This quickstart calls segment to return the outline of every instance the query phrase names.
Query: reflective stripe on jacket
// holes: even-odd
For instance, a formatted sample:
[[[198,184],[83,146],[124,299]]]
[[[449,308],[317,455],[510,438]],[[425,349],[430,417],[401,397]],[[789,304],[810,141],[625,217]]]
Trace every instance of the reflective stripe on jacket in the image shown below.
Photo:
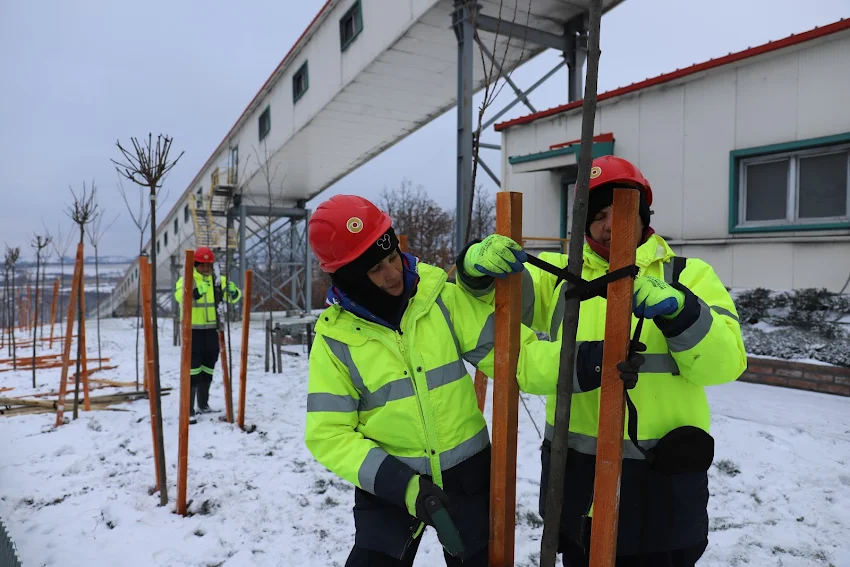
[[[214,290],[214,275],[204,276],[194,269],[193,276],[193,289],[203,290],[202,298],[192,300],[192,330],[209,329],[217,329],[216,304]],[[241,291],[237,289],[237,296],[233,299],[227,290],[228,282],[227,277],[221,276],[220,281],[222,296],[222,300],[232,304],[238,302],[241,298]],[[182,305],[183,293],[183,276],[177,280],[175,287],[175,297],[178,303]]]

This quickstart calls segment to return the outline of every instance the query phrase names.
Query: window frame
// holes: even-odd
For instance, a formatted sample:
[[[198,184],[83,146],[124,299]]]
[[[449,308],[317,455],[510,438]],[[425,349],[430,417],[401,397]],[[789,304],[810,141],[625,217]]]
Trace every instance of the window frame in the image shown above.
[[[363,21],[361,0],[356,0],[354,4],[347,10],[339,20],[340,34],[340,46],[341,52],[345,52],[348,48],[357,38],[363,30],[364,25]],[[345,32],[345,21],[352,17],[354,18],[355,30],[351,38],[350,37],[347,41],[344,36]]]
[[[271,128],[271,124],[270,105],[267,105],[258,118],[258,127],[259,141],[263,141],[265,137],[267,137],[270,132]],[[263,128],[264,121],[264,117],[265,119],[266,125],[265,132]]]
[[[730,167],[729,230],[731,234],[739,233],[824,230],[846,229],[850,228],[850,132],[833,136],[804,140],[795,142],[730,151]],[[846,152],[847,156],[847,210],[844,215],[819,218],[799,218],[799,159]],[[750,165],[765,164],[789,159],[788,176],[786,187],[786,217],[780,220],[746,221],[746,168]]]
[[[176,217],[173,220],[173,234],[176,236],[179,232],[179,219],[180,218]]]
[[[184,207],[184,224],[188,223],[191,215],[190,210],[188,202]]]
[[[305,61],[292,76],[292,83],[293,105],[302,98],[309,88],[309,74],[308,61]],[[303,75],[304,81],[304,88],[299,94],[297,91],[297,78]]]

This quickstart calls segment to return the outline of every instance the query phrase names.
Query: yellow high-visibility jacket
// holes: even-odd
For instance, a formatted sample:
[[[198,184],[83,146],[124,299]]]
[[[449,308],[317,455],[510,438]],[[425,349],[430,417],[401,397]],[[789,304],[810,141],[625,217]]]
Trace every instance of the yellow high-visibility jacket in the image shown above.
[[[473,382],[465,367],[464,359],[492,377],[494,369],[494,308],[471,297],[447,281],[446,273],[438,268],[418,262],[419,281],[403,315],[398,332],[355,315],[338,305],[329,306],[318,319],[315,338],[310,357],[305,440],[308,448],[320,463],[357,487],[395,505],[400,523],[413,520],[404,510],[405,489],[414,473],[432,476],[433,482],[442,487],[444,478],[452,469],[490,447],[487,425],[477,403]],[[523,326],[517,376],[520,389],[541,394],[554,392],[558,367],[559,343],[538,340],[534,332]],[[375,531],[393,529],[382,519],[368,519]],[[399,553],[400,547],[388,542],[384,552]],[[481,526],[486,544],[487,524],[485,506]],[[363,528],[357,519],[359,504],[354,507],[359,539]],[[382,511],[385,519],[394,512]]]
[[[199,290],[201,294],[201,299],[192,299],[192,330],[217,329],[216,308],[214,291],[214,275],[204,276],[194,269],[193,274],[193,289]],[[228,279],[221,275],[220,280],[222,300],[232,304],[237,303],[241,298],[241,291],[237,289],[236,297],[231,297],[228,289]],[[183,295],[183,276],[177,280],[175,287],[175,297],[178,303],[182,305]]]
[[[639,415],[637,438],[641,447],[651,450],[667,433],[684,426],[693,426],[709,433],[710,413],[704,387],[736,380],[746,369],[747,359],[736,309],[728,292],[709,264],[695,258],[688,258],[678,280],[686,294],[686,307],[676,320],[645,320],[639,340],[647,346],[637,385],[629,394]],[[547,333],[551,339],[560,338],[564,309],[564,282],[558,282],[556,276],[525,263],[522,291],[522,321],[533,329]],[[600,389],[582,393],[574,380],[575,393],[571,401],[569,448],[592,459],[595,455],[599,422]],[[653,234],[636,251],[636,264],[640,270],[639,275],[653,276],[671,283],[674,253],[664,239]],[[604,337],[607,300],[597,297],[581,302],[576,341],[603,341]],[[585,244],[583,254],[582,279],[591,280],[605,275],[609,269],[609,263]],[[623,498],[629,485],[630,461],[644,461],[644,455],[629,439],[627,418],[624,422],[624,441]],[[492,288],[486,278],[459,278],[461,288],[485,302],[493,301]],[[592,516],[592,477],[584,495],[576,495],[575,490],[567,490],[567,498],[586,498],[575,506]],[[555,395],[549,395],[546,406],[546,439],[551,441],[554,429]],[[567,267],[568,255],[541,252],[539,258],[562,268]],[[621,510],[620,543],[638,527],[624,525]],[[579,487],[576,476],[568,472],[567,478]],[[632,317],[632,333],[639,320]]]

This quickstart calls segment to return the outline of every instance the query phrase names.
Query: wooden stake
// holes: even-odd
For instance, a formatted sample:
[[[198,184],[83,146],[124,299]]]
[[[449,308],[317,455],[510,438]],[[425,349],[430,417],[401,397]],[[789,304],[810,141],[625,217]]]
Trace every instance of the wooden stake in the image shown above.
[[[71,297],[69,298],[66,337],[64,343],[62,372],[61,375],[55,425],[57,427],[64,423],[64,412],[65,396],[67,389],[67,382],[70,364],[70,353],[73,334],[74,317],[76,308],[76,294],[80,284],[81,268],[83,257],[83,244],[78,244],[73,277],[72,282]]]
[[[178,458],[177,500],[177,513],[185,516],[187,511],[186,495],[187,489],[188,457],[189,416],[191,408],[190,397],[191,382],[192,320],[192,304],[194,261],[194,252],[186,249],[184,265],[182,314],[181,326],[182,330],[181,359],[179,429]]]
[[[159,463],[158,432],[157,407],[155,401],[155,388],[153,384],[153,345],[150,292],[150,265],[146,257],[139,257],[139,271],[140,291],[142,299],[142,315],[144,331],[145,348],[144,365],[144,384],[148,394],[150,410],[153,450],[155,469],[156,485],[158,490],[163,491],[163,480],[161,476]]]
[[[632,317],[634,285],[632,278],[626,277],[613,282],[608,285],[600,402],[595,482],[594,487],[594,515],[592,524],[590,564],[596,567],[615,567],[619,509],[619,497],[622,467],[622,452],[624,432],[624,386],[616,365],[627,357]],[[637,241],[639,193],[636,189],[615,189],[613,200],[613,216],[610,261],[610,271],[634,265]]]
[[[495,300],[495,368],[493,390],[493,413],[490,510],[491,521],[490,528],[489,567],[508,567],[514,564],[518,406],[519,394],[516,373],[519,350],[521,311],[521,278],[517,274],[496,281]],[[496,232],[519,242],[522,238],[522,194],[517,192],[497,192],[497,209]]]
[[[238,425],[243,431],[245,428],[245,413],[247,381],[247,365],[249,341],[250,319],[250,314],[252,295],[252,288],[253,274],[252,270],[245,270],[245,286],[243,292],[243,306],[242,339],[240,359],[240,385],[238,415]]]
[[[401,252],[408,252],[408,243],[407,236],[405,235],[400,235],[398,236],[399,242],[399,248]]]
[[[225,409],[227,422],[233,423],[233,413],[231,389],[231,380],[228,363],[227,351],[227,347],[223,330],[218,330],[218,336],[223,376],[223,382],[225,397]]]
[[[56,312],[57,301],[59,290],[59,279],[57,278],[54,283],[53,288],[53,294],[51,308],[51,314],[49,348],[52,349],[54,337],[54,328]]]

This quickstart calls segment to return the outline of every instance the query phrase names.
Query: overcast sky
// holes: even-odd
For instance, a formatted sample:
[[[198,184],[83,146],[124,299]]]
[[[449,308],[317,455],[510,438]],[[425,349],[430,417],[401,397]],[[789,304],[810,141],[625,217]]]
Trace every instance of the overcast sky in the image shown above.
[[[175,138],[174,149],[186,153],[165,183],[169,194],[162,213],[170,209],[272,71],[323,5],[326,0],[203,0],[124,2],[113,0],[56,0],[48,3],[29,0],[0,0],[0,198],[0,242],[24,248],[21,255],[32,256],[29,245],[34,231],[67,232],[73,227],[63,211],[71,201],[69,186],[79,189],[94,180],[109,218],[121,215],[101,245],[101,254],[131,256],[138,250],[138,234],[116,189],[117,177],[109,158],[119,159],[115,141],[164,131]],[[850,0],[715,0],[708,2],[673,0],[628,0],[604,17],[601,35],[600,92],[833,22],[850,15]],[[354,192],[375,199],[385,187],[398,186],[404,177],[426,188],[444,207],[455,207],[455,114],[451,111],[368,163],[322,194],[319,201],[335,193]],[[564,70],[530,96],[538,111],[567,101]],[[522,87],[528,87],[559,61],[558,53],[548,51],[515,72],[512,78]],[[498,172],[498,152],[483,150],[485,158]],[[518,104],[504,119],[528,113],[526,108]],[[510,103],[510,89],[505,89],[496,105]],[[498,136],[491,130],[485,137],[498,144]],[[125,183],[125,188],[137,195],[135,187]]]

